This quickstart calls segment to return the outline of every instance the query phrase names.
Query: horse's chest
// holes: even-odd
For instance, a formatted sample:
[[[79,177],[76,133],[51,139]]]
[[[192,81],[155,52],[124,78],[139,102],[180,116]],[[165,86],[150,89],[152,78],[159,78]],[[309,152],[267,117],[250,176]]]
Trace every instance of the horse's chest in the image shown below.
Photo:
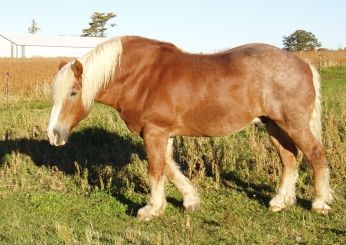
[[[143,127],[143,126],[140,122],[139,118],[139,114],[133,111],[121,111],[120,114],[121,117],[124,121],[131,132],[135,134],[140,135],[142,131]]]

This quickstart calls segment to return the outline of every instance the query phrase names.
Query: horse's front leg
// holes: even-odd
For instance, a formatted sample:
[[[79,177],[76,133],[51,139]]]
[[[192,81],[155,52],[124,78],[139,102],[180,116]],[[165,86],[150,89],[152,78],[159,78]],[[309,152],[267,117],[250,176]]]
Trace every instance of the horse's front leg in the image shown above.
[[[188,178],[183,175],[173,158],[173,138],[169,138],[167,146],[165,164],[165,174],[170,181],[176,186],[183,195],[184,200],[183,205],[186,211],[191,212],[199,209],[200,205],[200,200],[199,195],[196,189],[189,180]]]
[[[154,127],[156,128],[146,129],[144,132],[144,142],[147,154],[148,166],[147,170],[151,192],[151,196],[147,205],[138,211],[137,218],[142,221],[148,221],[154,217],[161,215],[164,211],[167,204],[165,195],[164,190],[164,180],[165,182],[164,171],[166,148],[168,140],[168,134],[166,134],[164,130]]]

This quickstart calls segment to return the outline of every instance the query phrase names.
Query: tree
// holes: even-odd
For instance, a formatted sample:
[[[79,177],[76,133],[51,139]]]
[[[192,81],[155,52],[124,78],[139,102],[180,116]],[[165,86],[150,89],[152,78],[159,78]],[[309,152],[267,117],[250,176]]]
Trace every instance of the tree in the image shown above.
[[[42,29],[38,28],[37,23],[35,20],[36,19],[33,19],[30,27],[28,27],[28,33],[33,34],[34,34],[40,30]]]
[[[99,37],[103,37],[107,36],[105,35],[106,29],[107,31],[106,25],[108,21],[116,16],[116,14],[112,12],[108,13],[103,13],[95,12],[91,17],[91,22],[89,22],[89,26],[91,27],[82,30],[82,32],[83,32],[81,36],[88,36]],[[114,24],[110,24],[111,27],[113,27],[116,25]]]
[[[321,46],[321,44],[315,36],[315,35],[310,32],[308,32],[304,30],[296,30],[295,32],[288,36],[284,36],[283,42],[284,48],[285,50],[290,51],[296,52],[297,51],[307,51],[314,50],[319,47]]]

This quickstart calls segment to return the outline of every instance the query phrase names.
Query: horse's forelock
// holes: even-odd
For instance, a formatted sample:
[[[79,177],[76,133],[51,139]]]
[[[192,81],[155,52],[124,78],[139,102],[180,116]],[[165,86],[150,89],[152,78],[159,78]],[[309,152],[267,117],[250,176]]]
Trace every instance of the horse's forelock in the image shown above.
[[[52,94],[54,102],[54,104],[59,104],[63,102],[65,100],[69,93],[71,88],[72,88],[74,82],[74,78],[73,73],[71,69],[71,62],[70,62],[60,69],[58,73],[56,75],[53,81],[52,88]]]

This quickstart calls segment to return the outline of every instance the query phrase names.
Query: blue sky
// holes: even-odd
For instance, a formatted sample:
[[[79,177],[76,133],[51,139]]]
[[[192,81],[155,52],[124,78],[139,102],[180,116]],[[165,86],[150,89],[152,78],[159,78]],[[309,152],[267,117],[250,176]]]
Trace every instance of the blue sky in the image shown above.
[[[87,28],[92,12],[114,12],[118,15],[113,21],[118,25],[108,31],[108,36],[129,35],[140,35],[172,42],[185,50],[195,52],[212,52],[251,42],[265,42],[281,47],[283,36],[288,35],[299,29],[310,31],[321,41],[323,47],[336,49],[346,47],[346,0],[293,0],[289,1],[273,0],[243,0],[239,1],[223,0],[176,0],[172,1],[146,0],[34,0],[27,1],[22,0],[0,1],[0,33],[26,33],[32,19],[35,18],[41,30],[40,34],[55,35],[80,35],[83,28]]]

